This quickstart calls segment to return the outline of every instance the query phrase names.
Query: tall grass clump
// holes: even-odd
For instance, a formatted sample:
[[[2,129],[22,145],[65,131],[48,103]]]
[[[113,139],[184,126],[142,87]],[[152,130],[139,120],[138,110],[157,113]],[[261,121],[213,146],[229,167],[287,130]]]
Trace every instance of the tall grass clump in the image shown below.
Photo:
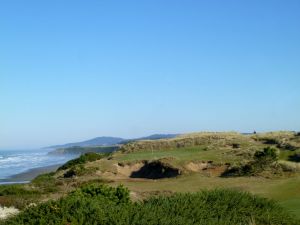
[[[12,185],[4,185],[0,186],[0,196],[12,196],[12,195],[16,196],[33,195],[38,194],[39,192],[38,190],[34,190],[27,188],[25,188],[25,186],[21,184],[16,184]]]
[[[36,187],[42,192],[45,193],[49,193],[56,192],[58,189],[57,180],[54,178],[55,172],[49,172],[51,173],[47,173],[39,175],[35,178],[32,180],[31,184]]]
[[[20,209],[24,208],[29,204],[36,201],[40,196],[42,192],[38,189],[35,189],[23,184],[16,184],[12,185],[4,185],[0,186],[0,206],[12,207],[12,206],[17,208]]]
[[[275,173],[279,171],[282,168],[277,165],[277,163],[279,154],[277,149],[272,147],[267,147],[260,151],[256,151],[253,157],[253,160],[243,165],[230,167],[229,166],[228,170],[223,173],[223,176],[252,176],[257,175],[265,171],[266,170],[270,170]]]

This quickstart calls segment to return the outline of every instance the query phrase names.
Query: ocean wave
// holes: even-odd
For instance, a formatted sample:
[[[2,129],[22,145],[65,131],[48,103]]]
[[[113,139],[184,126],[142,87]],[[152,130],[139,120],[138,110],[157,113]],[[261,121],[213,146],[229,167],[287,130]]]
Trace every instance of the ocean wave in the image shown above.
[[[30,169],[58,164],[61,164],[71,159],[70,156],[51,156],[44,152],[5,152],[5,154],[1,154],[0,157],[0,179],[4,179],[16,174],[24,172]]]

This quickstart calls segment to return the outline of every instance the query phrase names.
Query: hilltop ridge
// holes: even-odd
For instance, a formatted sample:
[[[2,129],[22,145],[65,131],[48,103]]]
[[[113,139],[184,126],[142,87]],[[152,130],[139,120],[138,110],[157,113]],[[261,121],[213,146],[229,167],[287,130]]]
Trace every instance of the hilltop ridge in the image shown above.
[[[112,137],[106,136],[98,137],[91,139],[79,142],[76,142],[58,145],[54,145],[46,147],[44,148],[51,149],[65,148],[74,147],[90,147],[103,146],[101,147],[115,146],[121,144],[127,144],[125,143],[141,140],[155,140],[173,138],[177,136],[177,134],[153,134],[153,135],[137,138],[128,139],[117,137]]]

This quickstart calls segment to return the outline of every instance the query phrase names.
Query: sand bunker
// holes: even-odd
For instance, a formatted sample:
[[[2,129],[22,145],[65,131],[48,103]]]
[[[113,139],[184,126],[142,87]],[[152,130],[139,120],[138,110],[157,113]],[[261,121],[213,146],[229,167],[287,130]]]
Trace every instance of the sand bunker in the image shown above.
[[[137,171],[133,171],[130,176],[132,178],[137,178],[156,179],[169,178],[176,177],[181,174],[180,170],[169,165],[161,162],[162,161],[154,161],[148,162],[146,161],[144,165],[138,170]]]

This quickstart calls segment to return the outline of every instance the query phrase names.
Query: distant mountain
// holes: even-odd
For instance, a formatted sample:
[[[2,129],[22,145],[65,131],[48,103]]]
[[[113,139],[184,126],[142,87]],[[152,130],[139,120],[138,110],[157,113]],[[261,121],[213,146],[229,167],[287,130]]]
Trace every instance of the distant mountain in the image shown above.
[[[69,143],[60,145],[55,145],[47,147],[45,148],[52,149],[67,148],[76,146],[79,147],[86,147],[101,146],[105,147],[106,146],[113,146],[121,144],[125,144],[129,142],[143,140],[153,140],[164,139],[173,138],[177,136],[179,134],[156,134],[148,136],[139,138],[131,139],[125,139],[117,137],[105,137],[105,136],[92,139],[80,142]]]
[[[81,142],[69,143],[61,145],[57,145],[46,147],[49,148],[55,149],[60,148],[66,148],[76,146],[82,147],[101,146],[113,146],[125,141],[125,139],[117,137],[107,137],[103,136],[105,137],[99,137],[84,141]]]

